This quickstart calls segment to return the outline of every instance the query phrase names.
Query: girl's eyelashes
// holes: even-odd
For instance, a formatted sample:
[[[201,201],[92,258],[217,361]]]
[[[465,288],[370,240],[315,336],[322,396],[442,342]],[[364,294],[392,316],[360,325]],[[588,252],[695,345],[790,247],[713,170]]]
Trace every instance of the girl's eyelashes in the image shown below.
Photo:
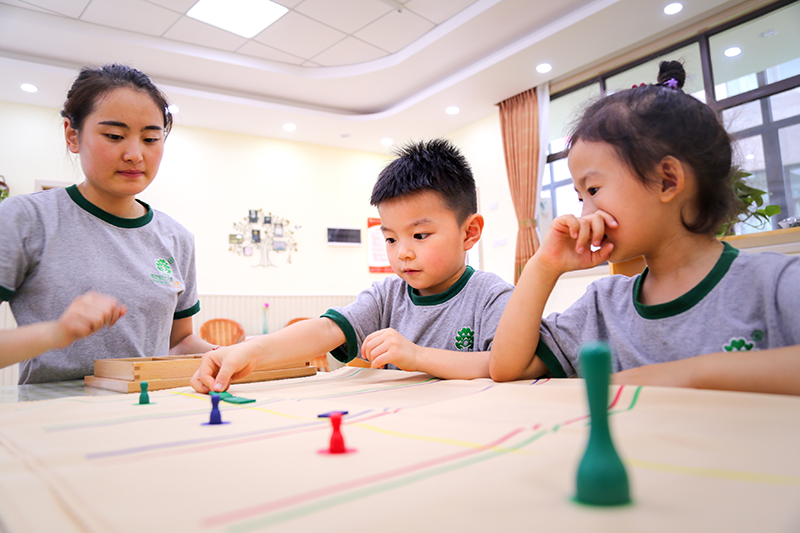
[[[120,135],[115,134],[111,134],[105,134],[105,136],[111,140],[121,140],[124,138]]]
[[[389,244],[393,244],[395,241],[395,239],[393,238],[387,238],[386,237],[385,242]]]
[[[414,233],[414,238],[418,240],[422,240],[426,238],[431,234],[428,233],[416,233],[415,235]]]
[[[594,196],[597,192],[600,189],[597,187],[591,187],[587,189],[587,192],[592,196]]]

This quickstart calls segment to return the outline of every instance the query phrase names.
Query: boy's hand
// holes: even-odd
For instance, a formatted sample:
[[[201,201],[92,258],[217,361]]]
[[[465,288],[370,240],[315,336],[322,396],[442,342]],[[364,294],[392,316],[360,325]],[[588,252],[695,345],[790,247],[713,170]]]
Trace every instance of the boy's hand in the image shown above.
[[[200,366],[191,379],[190,384],[197,392],[206,393],[212,391],[221,392],[227,390],[232,380],[248,375],[253,371],[256,365],[256,360],[239,347],[220,347],[204,354]]]
[[[611,215],[599,210],[584,217],[576,217],[572,215],[564,215],[556,218],[551,224],[542,244],[536,255],[540,263],[560,273],[590,268],[598,265],[607,260],[613,250],[614,245],[608,241],[604,242],[606,227],[615,228],[619,225]],[[591,246],[601,249],[592,252]]]
[[[380,368],[387,364],[392,364],[405,371],[417,371],[417,355],[418,347],[395,330],[390,327],[373,333],[366,337],[362,345],[362,356],[371,362],[371,368]]]
[[[102,294],[90,291],[75,298],[55,324],[54,341],[55,348],[64,348],[79,339],[95,333],[106,326],[110,327],[114,325],[118,319],[126,314],[127,309],[124,305],[120,305],[115,298]]]

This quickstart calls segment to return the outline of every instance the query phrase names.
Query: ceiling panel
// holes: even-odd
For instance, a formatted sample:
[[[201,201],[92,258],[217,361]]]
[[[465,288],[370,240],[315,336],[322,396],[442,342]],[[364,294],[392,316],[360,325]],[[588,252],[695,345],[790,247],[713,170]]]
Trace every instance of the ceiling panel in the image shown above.
[[[242,37],[232,33],[196,20],[189,17],[182,17],[163,34],[163,37],[167,38],[222,50],[234,51],[246,43],[248,39]]]
[[[289,12],[253,39],[256,41],[305,59],[311,58],[345,38],[345,34],[296,12]]]
[[[273,61],[295,65],[300,65],[304,63],[303,59],[286,53],[271,47],[259,43],[254,41],[249,41],[238,49],[237,53]]]
[[[328,0],[306,0],[297,6],[296,10],[316,20],[349,34],[355,32],[389,12],[391,8],[388,4],[380,0],[338,0],[334,1]]]
[[[410,11],[392,11],[356,33],[355,37],[384,50],[394,53],[404,48],[415,41],[435,27],[431,22]]]
[[[88,22],[154,36],[162,35],[170,26],[176,22],[181,15],[172,11],[142,0],[127,0],[123,2],[116,0],[92,0],[81,16],[81,20]]]
[[[435,24],[440,24],[476,2],[478,0],[409,0],[404,6]]]
[[[387,55],[387,52],[355,38],[348,37],[319,54],[313,57],[314,61],[324,66],[330,66],[351,65],[374,60]]]
[[[24,2],[15,1],[10,3],[23,7],[28,7],[35,6],[46,10],[76,18],[80,16],[90,2],[90,0],[28,0]]]

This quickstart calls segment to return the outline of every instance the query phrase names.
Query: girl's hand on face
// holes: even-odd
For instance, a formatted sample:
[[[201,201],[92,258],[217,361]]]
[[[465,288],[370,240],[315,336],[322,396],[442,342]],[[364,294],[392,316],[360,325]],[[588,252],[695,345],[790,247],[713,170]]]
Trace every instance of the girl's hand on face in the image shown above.
[[[553,221],[536,256],[541,263],[561,273],[576,270],[591,268],[598,265],[607,260],[613,250],[614,245],[608,241],[604,242],[606,227],[615,228],[619,225],[611,215],[599,210],[582,217],[571,215],[560,216]]]

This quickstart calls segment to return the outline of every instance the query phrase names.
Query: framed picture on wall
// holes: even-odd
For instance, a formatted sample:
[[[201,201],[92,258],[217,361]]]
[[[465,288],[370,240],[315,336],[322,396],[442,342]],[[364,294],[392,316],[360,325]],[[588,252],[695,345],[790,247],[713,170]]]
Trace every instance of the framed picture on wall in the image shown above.
[[[251,233],[251,239],[253,243],[260,243],[261,241],[261,234],[260,230],[256,229],[253,229]]]
[[[283,251],[287,250],[287,245],[286,241],[273,241],[273,249],[276,251]]]
[[[275,224],[274,229],[274,236],[277,237],[283,237],[284,235],[284,229],[283,224]]]
[[[248,219],[250,223],[257,223],[258,221],[258,210],[249,210],[249,214]]]
[[[269,216],[264,216],[263,219],[263,224],[266,225],[271,225],[272,223],[272,217],[271,215]]]
[[[252,256],[253,249],[250,247],[244,247],[243,250],[243,255],[246,256]]]
[[[242,234],[230,234],[229,237],[229,243],[232,244],[242,244],[244,239]]]

